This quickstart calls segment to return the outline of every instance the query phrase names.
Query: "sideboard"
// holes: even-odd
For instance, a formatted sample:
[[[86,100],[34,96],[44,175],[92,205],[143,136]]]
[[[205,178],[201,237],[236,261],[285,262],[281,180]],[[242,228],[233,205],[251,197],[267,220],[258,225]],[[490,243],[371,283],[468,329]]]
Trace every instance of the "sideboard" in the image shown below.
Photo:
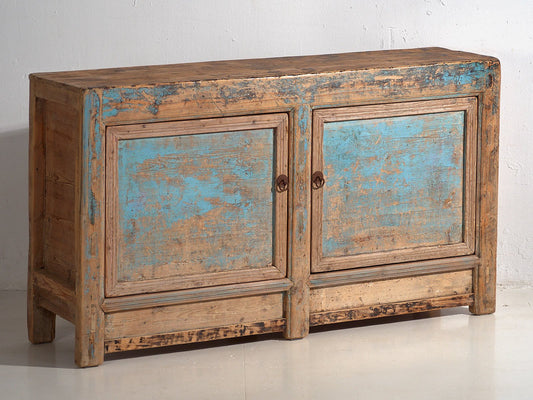
[[[56,314],[75,324],[75,361],[81,367],[101,364],[106,353],[277,332],[289,339],[303,338],[312,326],[468,305],[473,314],[493,313],[495,305],[495,279],[500,66],[496,58],[438,48],[415,49],[31,74],[30,79],[30,135],[29,196],[30,238],[28,286],[28,333],[32,343],[50,342],[54,339]]]

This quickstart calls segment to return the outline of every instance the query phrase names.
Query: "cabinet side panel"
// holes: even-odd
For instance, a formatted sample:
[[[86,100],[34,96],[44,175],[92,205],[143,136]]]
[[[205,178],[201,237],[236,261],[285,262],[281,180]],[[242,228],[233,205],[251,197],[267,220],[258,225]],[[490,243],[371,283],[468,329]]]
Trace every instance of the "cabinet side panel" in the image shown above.
[[[495,312],[496,296],[496,266],[497,232],[498,176],[499,130],[499,118],[501,73],[499,61],[487,66],[487,88],[482,97],[480,112],[481,118],[479,150],[480,158],[478,174],[479,186],[479,228],[477,246],[478,253],[481,258],[481,264],[474,275],[474,286],[475,300],[474,305],[469,309],[476,314],[487,314]]]
[[[29,239],[28,270],[27,307],[27,319],[28,339],[33,343],[41,343],[53,341],[55,334],[55,314],[39,306],[37,289],[35,285],[35,275],[42,268],[43,254],[43,229],[44,207],[44,175],[45,171],[44,156],[43,121],[43,101],[36,96],[36,83],[32,80],[30,84],[30,111],[29,162]]]
[[[78,151],[79,112],[69,106],[46,100],[44,104],[44,128],[45,164],[45,183],[44,218],[43,225],[44,229],[43,266],[44,272],[73,290],[75,285],[75,237],[74,233],[75,203],[75,186],[76,158]]]

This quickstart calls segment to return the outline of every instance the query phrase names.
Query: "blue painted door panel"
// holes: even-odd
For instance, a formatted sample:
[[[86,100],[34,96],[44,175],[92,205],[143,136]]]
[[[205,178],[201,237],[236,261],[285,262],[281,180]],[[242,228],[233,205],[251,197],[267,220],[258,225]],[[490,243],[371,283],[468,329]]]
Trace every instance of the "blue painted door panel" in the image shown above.
[[[275,133],[274,129],[252,130],[118,140],[118,224],[117,281],[128,282],[258,268],[272,265],[273,255],[274,213]]]
[[[323,132],[323,160],[326,183],[323,190],[322,225],[322,256],[327,257],[349,256],[418,247],[459,243],[463,241],[463,194],[465,123],[465,111],[453,111],[427,114],[344,121],[325,122]]]

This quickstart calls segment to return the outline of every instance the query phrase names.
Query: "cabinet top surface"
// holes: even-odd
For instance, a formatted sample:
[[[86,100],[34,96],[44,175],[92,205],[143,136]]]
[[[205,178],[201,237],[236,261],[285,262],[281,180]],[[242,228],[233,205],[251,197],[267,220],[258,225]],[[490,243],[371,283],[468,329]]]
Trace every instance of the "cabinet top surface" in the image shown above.
[[[321,55],[220,61],[133,67],[101,69],[78,71],[52,72],[31,74],[31,78],[39,78],[82,89],[105,88],[123,86],[150,85],[209,80],[238,79],[290,76],[312,74],[331,73],[347,71],[395,68],[441,64],[450,64],[474,62],[497,62],[497,58],[433,47],[429,48],[361,52]]]

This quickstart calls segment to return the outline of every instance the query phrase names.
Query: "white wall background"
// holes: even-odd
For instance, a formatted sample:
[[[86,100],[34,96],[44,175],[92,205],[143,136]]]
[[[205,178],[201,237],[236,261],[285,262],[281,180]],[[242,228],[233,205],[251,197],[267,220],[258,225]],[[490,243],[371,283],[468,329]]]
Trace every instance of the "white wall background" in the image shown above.
[[[27,203],[28,73],[35,72],[260,57],[297,55],[432,46],[439,46],[497,56],[502,62],[502,92],[500,154],[499,231],[498,260],[500,285],[533,285],[533,178],[533,1],[527,0],[285,0],[84,0],[0,0],[0,289],[25,289],[28,240]]]

